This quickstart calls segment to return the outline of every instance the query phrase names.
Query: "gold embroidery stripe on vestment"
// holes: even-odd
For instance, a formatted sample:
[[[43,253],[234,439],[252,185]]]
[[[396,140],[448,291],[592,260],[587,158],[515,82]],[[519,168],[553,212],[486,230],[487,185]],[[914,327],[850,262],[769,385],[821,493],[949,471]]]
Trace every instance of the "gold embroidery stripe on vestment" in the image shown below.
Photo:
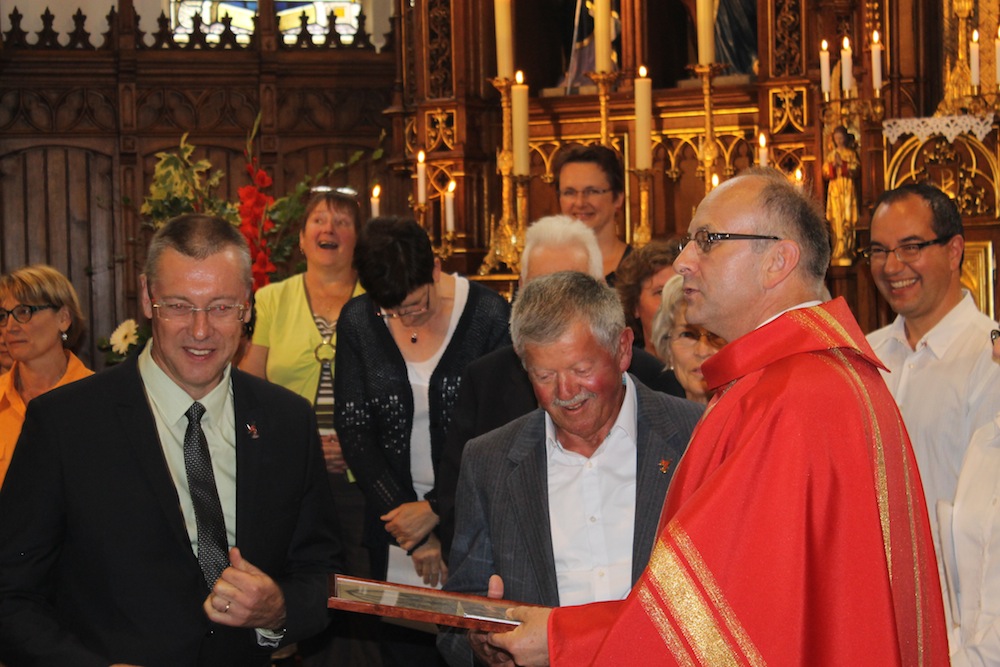
[[[647,582],[642,581],[637,595],[641,605],[657,630],[668,649],[679,664],[685,667],[695,667],[696,664],[683,642],[674,629],[662,607],[658,603],[653,594],[649,589]]]

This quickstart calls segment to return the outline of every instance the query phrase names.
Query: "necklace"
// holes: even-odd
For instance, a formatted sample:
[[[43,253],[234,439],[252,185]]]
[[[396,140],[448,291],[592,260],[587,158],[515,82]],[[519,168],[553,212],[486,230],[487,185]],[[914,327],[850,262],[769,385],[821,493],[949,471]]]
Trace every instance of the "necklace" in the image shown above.
[[[416,344],[418,341],[418,334],[416,331],[412,331],[410,335],[410,340],[412,344]]]

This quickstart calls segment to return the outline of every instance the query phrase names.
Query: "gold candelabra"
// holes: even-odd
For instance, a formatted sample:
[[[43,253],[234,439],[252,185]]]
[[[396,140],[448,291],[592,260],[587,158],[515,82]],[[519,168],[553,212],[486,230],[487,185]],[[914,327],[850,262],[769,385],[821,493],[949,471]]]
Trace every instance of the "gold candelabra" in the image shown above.
[[[611,147],[609,120],[609,100],[610,92],[621,74],[617,71],[611,72],[588,72],[587,75],[598,87],[598,92],[600,112],[600,125],[601,145],[607,147]]]
[[[715,136],[712,100],[712,80],[727,66],[717,63],[689,66],[702,81],[702,89],[704,101],[705,117],[705,137],[701,152],[701,164],[705,185],[705,193],[708,194],[713,188],[714,163],[719,154]]]
[[[651,239],[650,208],[650,194],[653,171],[649,169],[644,169],[640,170],[634,170],[639,185],[640,205],[640,218],[638,227],[633,230],[631,241],[633,245],[640,247],[648,243]]]
[[[414,213],[414,216],[417,222],[427,233],[429,238],[432,238],[431,233],[426,224],[428,207],[427,203],[420,203],[414,200],[411,195],[409,203]]]
[[[450,257],[454,254],[454,244],[456,237],[456,233],[453,231],[443,231],[441,244],[434,248],[434,252],[437,257],[442,260],[448,259]]]
[[[874,90],[872,99],[860,99],[857,94],[857,87],[845,92],[843,97],[833,98],[829,92],[823,93],[823,103],[821,113],[822,122],[828,134],[837,124],[846,127],[860,127],[862,120],[869,122],[880,123],[884,119],[885,109],[880,90]]]
[[[501,199],[501,216],[499,220],[492,219],[490,246],[484,261],[479,270],[479,275],[486,275],[503,263],[514,273],[519,270],[520,255],[523,248],[525,220],[526,214],[519,219],[514,218],[514,204],[513,169],[511,93],[512,80],[508,78],[494,78],[490,81],[501,94],[502,126],[502,144],[497,153],[497,162],[502,184]]]

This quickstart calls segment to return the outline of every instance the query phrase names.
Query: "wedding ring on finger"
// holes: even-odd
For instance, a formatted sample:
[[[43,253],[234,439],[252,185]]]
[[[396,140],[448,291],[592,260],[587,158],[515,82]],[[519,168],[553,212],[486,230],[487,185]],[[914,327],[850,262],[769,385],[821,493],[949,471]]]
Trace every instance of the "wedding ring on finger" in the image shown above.
[[[229,610],[231,605],[231,601],[227,601],[226,604],[225,608],[223,609],[223,613],[228,613]]]

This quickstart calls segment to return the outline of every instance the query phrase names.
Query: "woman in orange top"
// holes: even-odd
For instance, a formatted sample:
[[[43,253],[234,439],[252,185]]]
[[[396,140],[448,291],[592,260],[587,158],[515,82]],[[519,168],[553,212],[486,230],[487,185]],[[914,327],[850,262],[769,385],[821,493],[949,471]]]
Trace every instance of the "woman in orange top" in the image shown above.
[[[58,386],[64,385],[92,374],[69,349],[75,345],[83,333],[85,324],[76,293],[68,279],[55,269],[44,265],[32,265],[0,277],[0,333],[14,362],[10,371],[0,376],[0,486],[4,480],[25,416],[26,405],[34,398]]]

